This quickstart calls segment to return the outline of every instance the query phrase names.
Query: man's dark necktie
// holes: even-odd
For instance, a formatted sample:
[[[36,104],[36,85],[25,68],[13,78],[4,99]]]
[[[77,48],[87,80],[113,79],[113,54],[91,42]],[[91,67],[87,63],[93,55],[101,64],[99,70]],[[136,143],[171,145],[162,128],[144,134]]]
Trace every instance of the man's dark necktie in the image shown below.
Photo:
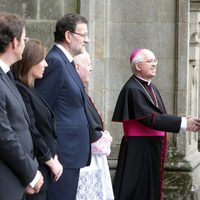
[[[73,60],[71,63],[75,68],[75,64]]]
[[[13,83],[15,86],[15,82],[14,77],[11,71],[9,71],[8,70],[7,75]]]

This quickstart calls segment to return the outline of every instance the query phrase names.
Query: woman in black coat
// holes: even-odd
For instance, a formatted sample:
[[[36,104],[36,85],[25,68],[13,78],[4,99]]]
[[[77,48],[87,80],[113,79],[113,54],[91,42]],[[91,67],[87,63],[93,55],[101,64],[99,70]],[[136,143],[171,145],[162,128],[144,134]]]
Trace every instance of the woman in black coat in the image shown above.
[[[44,183],[39,193],[31,195],[26,195],[26,200],[46,200],[46,192],[49,187],[53,177],[56,182],[62,173],[62,165],[60,164],[56,155],[56,143],[55,130],[54,115],[51,109],[45,101],[36,90],[34,87],[34,83],[35,79],[42,78],[45,67],[47,67],[47,64],[45,60],[46,49],[38,40],[32,39],[27,42],[22,56],[22,60],[19,61],[12,66],[12,71],[16,80],[16,84],[18,89],[21,94],[26,106],[31,122],[31,129],[32,135],[36,149],[35,153],[39,164],[39,168],[44,178]]]

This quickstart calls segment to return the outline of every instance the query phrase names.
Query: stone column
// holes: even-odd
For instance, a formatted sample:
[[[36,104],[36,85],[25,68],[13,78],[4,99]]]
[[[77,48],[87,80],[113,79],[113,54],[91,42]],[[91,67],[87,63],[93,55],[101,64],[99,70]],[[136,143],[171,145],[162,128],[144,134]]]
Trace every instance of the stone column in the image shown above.
[[[188,2],[188,4],[180,0],[177,3],[177,33],[176,31],[177,37],[176,63],[177,67],[175,80],[177,81],[175,90],[177,91],[176,100],[176,106],[177,114],[185,116],[190,115],[198,116],[199,112],[198,110],[199,104],[199,18],[199,3]],[[174,146],[169,148],[165,166],[164,191],[164,199],[170,200],[177,199],[193,199],[198,200],[200,197],[200,154],[198,151],[198,133],[188,132],[183,131],[175,137],[176,143]]]
[[[112,109],[113,103],[111,95],[112,93],[111,91],[110,80],[113,80],[113,84],[116,77],[112,74],[111,70],[112,60],[110,52],[110,40],[116,33],[112,32],[109,22],[110,17],[109,14],[111,6],[110,4],[110,0],[80,0],[80,13],[88,19],[89,30],[89,34],[90,42],[88,48],[91,57],[93,70],[90,77],[89,92],[90,95],[94,101],[96,106],[100,112],[106,128],[111,134],[113,138],[112,152],[108,159],[112,177],[114,177],[115,170],[117,161],[117,157],[119,146],[115,141],[116,135],[115,129],[111,125],[111,116],[113,111]]]

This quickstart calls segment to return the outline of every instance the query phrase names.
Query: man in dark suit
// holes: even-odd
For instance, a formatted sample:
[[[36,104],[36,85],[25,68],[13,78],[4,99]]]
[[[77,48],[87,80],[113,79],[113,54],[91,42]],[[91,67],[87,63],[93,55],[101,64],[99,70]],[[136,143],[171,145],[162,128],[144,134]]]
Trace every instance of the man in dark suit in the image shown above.
[[[30,122],[24,103],[13,81],[11,72],[10,71],[10,66],[16,61],[21,59],[24,48],[26,39],[25,28],[25,22],[17,15],[6,13],[0,13],[0,95],[0,167],[0,200],[22,200],[24,197],[24,190],[28,193],[33,193],[38,192],[43,182],[43,178],[41,174],[38,170],[38,162],[35,160],[33,143],[30,131],[31,127]]]
[[[87,24],[87,20],[83,17],[77,14],[67,14],[60,19],[56,24],[56,29],[54,33],[54,38],[55,44],[48,54],[46,59],[48,66],[45,70],[43,78],[39,80],[37,80],[35,86],[51,107],[55,113],[56,125],[57,147],[58,158],[63,166],[63,174],[57,182],[53,183],[48,193],[48,200],[75,200],[79,176],[80,169],[88,164],[91,155],[90,151],[89,130],[85,110],[85,93],[83,85],[72,62],[75,55],[82,53],[85,48],[85,44],[89,43]]]
[[[200,119],[193,117],[183,117],[167,114],[162,99],[158,90],[155,85],[151,83],[151,79],[156,75],[157,65],[158,61],[156,59],[154,54],[150,50],[141,48],[133,51],[130,58],[131,67],[133,74],[121,90],[115,109],[112,121],[123,122],[124,135],[121,144],[114,184],[114,192],[116,200],[162,200],[162,183],[164,162],[166,151],[166,131],[177,133],[182,129],[180,128],[190,131],[198,131],[200,128]]]

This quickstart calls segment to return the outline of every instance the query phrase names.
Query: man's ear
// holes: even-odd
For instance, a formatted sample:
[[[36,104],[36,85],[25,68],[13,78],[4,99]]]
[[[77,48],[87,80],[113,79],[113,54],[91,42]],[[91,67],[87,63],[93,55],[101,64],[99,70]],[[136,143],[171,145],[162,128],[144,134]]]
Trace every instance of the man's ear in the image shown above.
[[[141,71],[141,67],[140,63],[135,63],[135,70],[137,71]]]
[[[71,37],[71,32],[67,31],[65,33],[65,41],[66,39],[67,43],[71,43],[71,39],[72,35]]]
[[[18,45],[19,42],[16,37],[15,37],[11,43],[13,49],[15,49]]]

